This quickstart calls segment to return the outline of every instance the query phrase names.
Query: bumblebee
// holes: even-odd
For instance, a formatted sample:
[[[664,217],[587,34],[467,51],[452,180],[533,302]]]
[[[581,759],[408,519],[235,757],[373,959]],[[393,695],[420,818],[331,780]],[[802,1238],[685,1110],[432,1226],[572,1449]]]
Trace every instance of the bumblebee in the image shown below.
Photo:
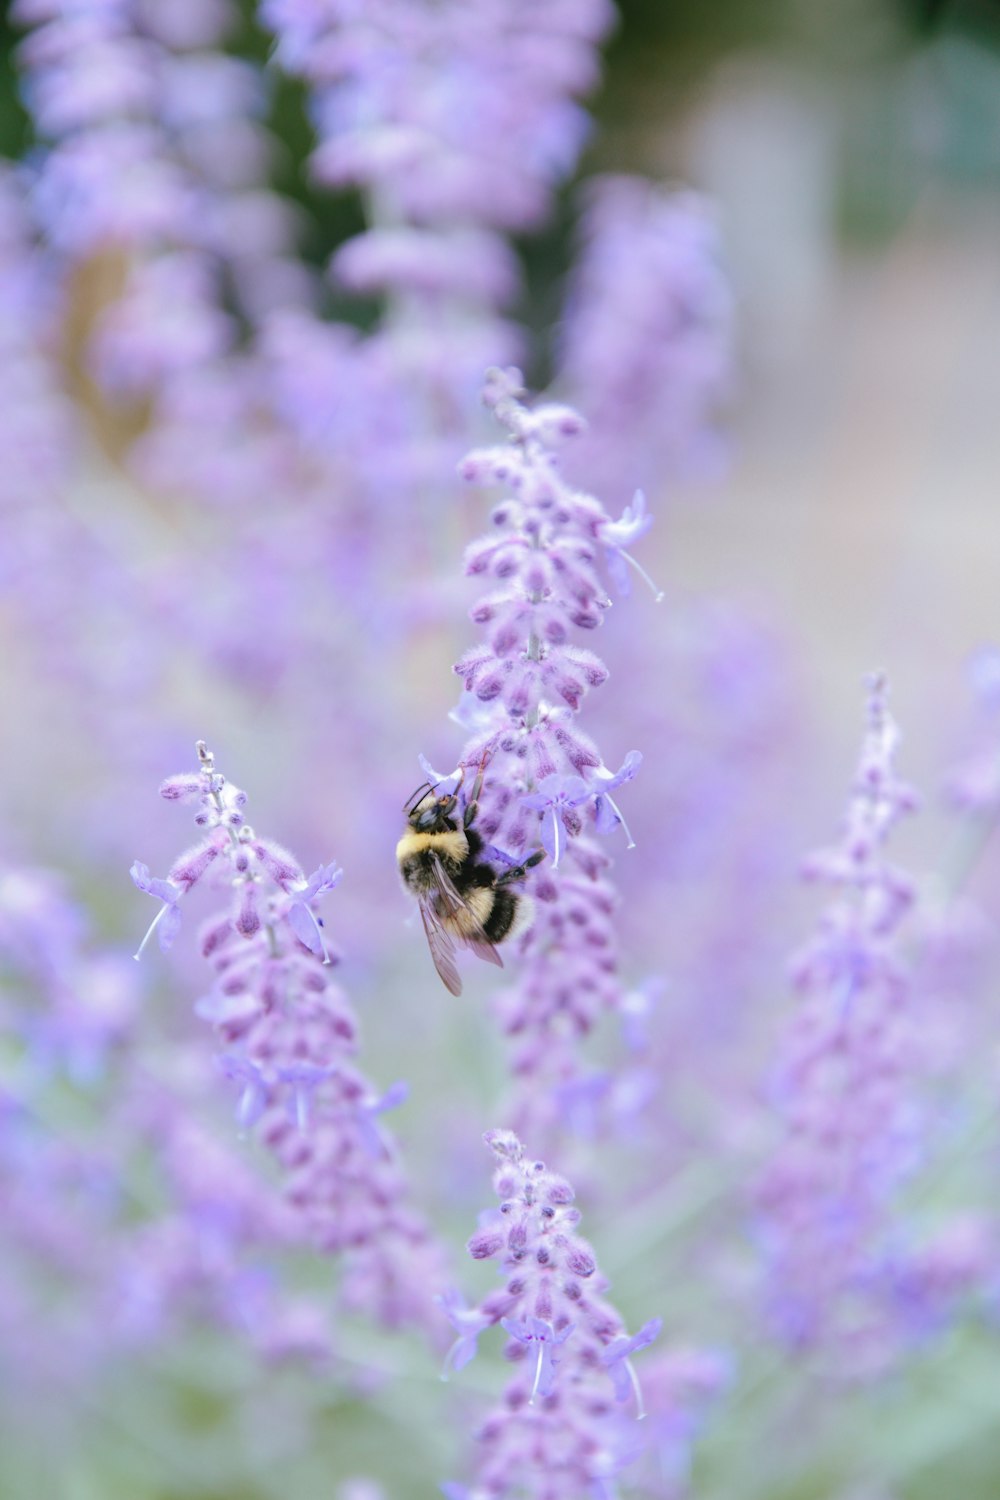
[[[486,845],[474,825],[482,782],[481,768],[463,814],[459,809],[458,789],[444,796],[435,796],[436,785],[422,784],[404,806],[408,824],[397,845],[396,855],[401,877],[407,890],[417,899],[430,952],[438,974],[449,991],[456,996],[463,990],[456,960],[456,943],[467,947],[483,959],[500,967],[504,966],[496,945],[525,930],[533,917],[533,901],[522,891],[512,889],[545,854],[539,849],[520,864],[499,872],[484,856]]]

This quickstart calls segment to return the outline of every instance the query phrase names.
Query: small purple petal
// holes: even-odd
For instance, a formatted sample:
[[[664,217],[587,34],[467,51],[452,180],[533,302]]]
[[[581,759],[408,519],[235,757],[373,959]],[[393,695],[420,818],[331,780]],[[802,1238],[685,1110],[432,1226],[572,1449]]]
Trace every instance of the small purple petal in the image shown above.
[[[478,1335],[493,1324],[493,1319],[478,1308],[468,1308],[461,1294],[453,1288],[435,1298],[444,1309],[449,1319],[459,1336],[449,1350],[445,1358],[442,1379],[446,1379],[451,1371],[457,1372],[466,1366],[476,1355]]]
[[[138,889],[153,896],[169,905],[174,905],[181,894],[181,889],[170,881],[151,876],[148,866],[136,861],[130,869],[130,876]]]
[[[612,774],[603,766],[596,768],[593,773],[595,779],[602,781],[601,792],[606,793],[634,779],[642,763],[643,758],[641,752],[633,750],[628,752],[618,772]]]
[[[310,875],[303,889],[294,893],[297,901],[306,902],[333,889],[339,882],[343,874],[343,870],[334,863],[319,867]]]
[[[241,1129],[250,1129],[263,1112],[268,1102],[268,1087],[259,1068],[248,1060],[229,1054],[219,1056],[217,1064],[220,1070],[225,1076],[242,1084],[242,1090],[237,1106],[236,1117]]]
[[[559,834],[560,822],[556,814],[555,809],[550,807],[545,812],[541,825],[540,836],[542,845],[549,857],[554,868],[558,866],[559,856]]]
[[[290,904],[287,914],[289,924],[296,936],[311,953],[326,956],[326,950],[316,917],[303,902],[296,900]]]
[[[642,1326],[638,1332],[630,1337],[621,1336],[615,1339],[601,1355],[601,1360],[611,1377],[617,1402],[625,1403],[631,1394],[635,1395],[639,1416],[644,1415],[640,1389],[637,1377],[629,1362],[629,1356],[652,1343],[662,1330],[662,1318],[654,1318]]]
[[[409,1093],[409,1085],[403,1081],[399,1081],[389,1088],[382,1097],[364,1100],[359,1103],[356,1116],[359,1129],[366,1150],[375,1159],[392,1156],[390,1145],[375,1123],[375,1118],[380,1114],[397,1107],[405,1101]]]
[[[277,1069],[278,1078],[292,1086],[292,1096],[289,1102],[289,1112],[299,1131],[307,1131],[311,1122],[312,1096],[317,1086],[336,1073],[337,1069],[333,1066],[321,1066],[305,1063],[299,1063]]]
[[[423,754],[418,754],[418,761],[427,779],[437,794],[441,796],[448,796],[455,792],[462,779],[462,768],[460,767],[447,775],[443,775],[435,770]]]
[[[180,928],[182,920],[182,913],[177,905],[164,906],[162,917],[158,924],[158,939],[160,950],[165,953],[174,941]]]

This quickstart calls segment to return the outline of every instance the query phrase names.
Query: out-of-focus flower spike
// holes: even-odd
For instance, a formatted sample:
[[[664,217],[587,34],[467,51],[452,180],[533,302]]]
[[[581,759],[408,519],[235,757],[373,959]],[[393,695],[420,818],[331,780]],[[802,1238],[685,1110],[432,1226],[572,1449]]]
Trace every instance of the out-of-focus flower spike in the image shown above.
[[[206,829],[202,842],[180,861],[189,876],[219,890],[224,909],[203,926],[201,948],[215,974],[214,988],[196,1004],[196,1014],[213,1024],[221,1045],[220,1072],[238,1087],[237,1118],[241,1131],[253,1129],[286,1174],[289,1211],[302,1242],[342,1257],[344,1304],[393,1326],[410,1322],[436,1334],[439,1325],[433,1295],[441,1280],[441,1251],[408,1201],[408,1191],[395,1148],[377,1121],[405,1098],[406,1086],[398,1082],[381,1094],[356,1068],[357,1025],[344,994],[330,982],[331,955],[314,906],[340,883],[342,872],[334,862],[319,865],[307,879],[291,854],[230,817],[246,800],[216,768],[211,753],[200,743],[196,820]],[[182,887],[154,879],[139,862],[131,873],[137,886],[165,902],[159,922],[176,924]]]
[[[928,1148],[929,1117],[924,1087],[930,1067],[911,955],[900,943],[902,922],[913,900],[914,885],[886,859],[885,845],[896,823],[917,805],[914,791],[895,771],[899,731],[888,709],[886,678],[876,673],[867,680],[866,731],[839,842],[809,858],[806,874],[832,887],[833,895],[814,939],[794,957],[792,973],[801,998],[780,1049],[771,1095],[783,1127],[782,1136],[756,1187],[758,1241],[762,1250],[762,1291],[767,1322],[777,1338],[793,1351],[812,1351],[840,1375],[872,1375],[896,1360],[915,1334],[895,1292],[901,1262],[888,1252],[898,1228],[897,1196]]]
[[[627,490],[655,475],[660,483],[718,472],[723,449],[717,428],[719,414],[729,394],[733,371],[732,298],[722,265],[718,231],[710,205],[690,192],[669,192],[639,177],[614,176],[590,180],[582,223],[582,246],[570,284],[562,330],[558,388],[589,413],[590,427],[568,458],[569,470],[606,492]],[[632,561],[622,550],[618,555],[627,564]]]

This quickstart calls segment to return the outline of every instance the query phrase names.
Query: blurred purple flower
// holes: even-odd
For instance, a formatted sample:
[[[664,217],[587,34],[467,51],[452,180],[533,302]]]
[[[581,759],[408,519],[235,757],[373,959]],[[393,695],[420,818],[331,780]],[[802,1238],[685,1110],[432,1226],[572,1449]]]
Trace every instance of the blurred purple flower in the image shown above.
[[[239,1083],[241,1088],[236,1117],[242,1130],[248,1130],[259,1120],[269,1100],[269,1090],[259,1067],[244,1058],[228,1054],[223,1054],[216,1060],[223,1075]]]
[[[397,1081],[387,1089],[381,1097],[370,1096],[359,1101],[357,1108],[358,1121],[366,1147],[372,1157],[377,1158],[391,1154],[391,1148],[383,1134],[375,1123],[378,1116],[401,1106],[409,1096],[409,1085],[404,1081]]]
[[[357,1024],[344,995],[330,981],[331,962],[313,905],[337,886],[342,873],[334,862],[322,865],[306,880],[296,859],[274,842],[257,836],[245,819],[246,795],[215,770],[212,754],[199,742],[197,787],[186,777],[170,777],[160,790],[168,800],[194,805],[194,821],[204,834],[201,842],[175,862],[172,873],[184,888],[207,875],[225,895],[226,905],[201,928],[201,950],[216,974],[214,992],[198,1002],[197,1013],[213,1022],[223,1047],[219,1069],[241,1088],[237,1117],[244,1130],[255,1125],[259,1139],[282,1166],[290,1211],[301,1241],[342,1257],[342,1303],[391,1325],[410,1323],[436,1331],[433,1297],[441,1278],[440,1251],[429,1230],[409,1204],[408,1188],[395,1152],[377,1124],[378,1117],[404,1100],[407,1086],[397,1082],[381,1095],[356,1068]],[[143,889],[164,885],[150,881],[142,866]]]
[[[690,192],[670,192],[639,177],[611,176],[587,183],[580,252],[571,278],[562,330],[558,387],[589,413],[590,431],[570,456],[570,473],[609,493],[718,471],[722,447],[715,425],[731,386],[733,365],[732,298],[721,264],[719,236],[711,206]],[[608,559],[617,585],[627,587],[627,565],[636,566],[623,549],[642,532],[644,507],[640,492],[618,525],[617,554]]]
[[[616,1401],[626,1402],[631,1394],[635,1396],[638,1418],[645,1416],[639,1384],[630,1360],[630,1356],[651,1344],[659,1335],[662,1329],[662,1319],[656,1318],[646,1323],[638,1332],[630,1337],[619,1336],[602,1354],[601,1360],[611,1376],[614,1385]]]
[[[138,889],[161,901],[163,905],[152,922],[133,956],[138,960],[153,934],[157,932],[161,951],[166,952],[176,937],[181,925],[181,914],[178,904],[180,898],[184,893],[184,888],[168,880],[152,877],[146,865],[136,860],[130,870],[131,878]]]
[[[447,1379],[449,1374],[461,1371],[476,1355],[478,1335],[494,1324],[494,1318],[478,1308],[469,1308],[461,1292],[451,1289],[439,1296],[438,1300],[459,1336],[448,1351],[442,1373],[442,1379]]]
[[[807,860],[806,875],[834,887],[835,899],[822,918],[819,934],[794,960],[793,975],[803,997],[782,1044],[772,1097],[783,1126],[783,1137],[763,1171],[756,1193],[765,1307],[773,1331],[789,1348],[821,1351],[834,1367],[858,1376],[872,1375],[893,1359],[908,1337],[905,1305],[893,1305],[877,1266],[884,1253],[896,1194],[922,1159],[928,1125],[920,1087],[927,1070],[909,962],[900,946],[899,928],[913,898],[912,883],[886,860],[883,848],[896,823],[916,806],[915,794],[894,769],[899,732],[888,710],[885,678],[868,679],[867,730],[840,841]]]

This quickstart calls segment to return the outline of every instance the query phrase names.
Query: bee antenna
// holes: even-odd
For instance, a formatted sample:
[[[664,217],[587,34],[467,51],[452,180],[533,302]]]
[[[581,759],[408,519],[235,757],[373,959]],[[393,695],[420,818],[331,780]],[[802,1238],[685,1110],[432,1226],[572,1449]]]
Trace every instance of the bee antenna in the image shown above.
[[[425,792],[432,791],[439,783],[433,783],[426,781],[420,785],[406,802],[403,809],[407,813],[412,810],[420,798]]]

